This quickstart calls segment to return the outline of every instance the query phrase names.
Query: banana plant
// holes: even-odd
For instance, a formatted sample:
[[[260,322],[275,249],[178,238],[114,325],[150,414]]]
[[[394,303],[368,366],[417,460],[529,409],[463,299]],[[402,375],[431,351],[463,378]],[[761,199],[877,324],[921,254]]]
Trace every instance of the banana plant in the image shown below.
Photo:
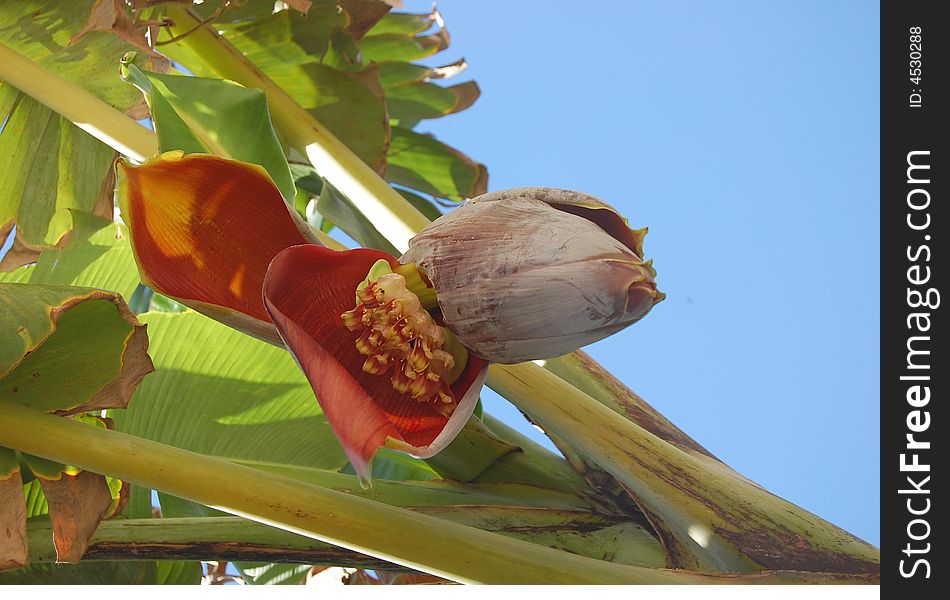
[[[0,544],[0,582],[103,582],[195,583],[202,577],[198,561],[232,561],[247,583],[302,581],[315,565],[434,575],[449,581],[491,583],[874,583],[879,577],[879,550],[760,487],[717,459],[576,348],[632,325],[663,299],[652,262],[643,255],[645,229],[633,229],[609,205],[580,192],[527,187],[487,194],[487,168],[417,128],[421,123],[468,108],[479,96],[475,82],[439,85],[465,69],[464,61],[433,69],[413,62],[445,50],[449,40],[440,14],[395,13],[381,0],[205,3],[0,1],[0,147],[0,234],[13,233],[13,247],[0,264],[0,334],[0,514],[11,535]],[[482,411],[477,397],[483,384],[501,393],[542,429],[562,452],[553,454]],[[52,391],[56,402],[23,401],[35,371]],[[64,513],[61,489],[81,477],[91,483],[67,486],[80,507]],[[345,248],[334,228],[363,247]]]

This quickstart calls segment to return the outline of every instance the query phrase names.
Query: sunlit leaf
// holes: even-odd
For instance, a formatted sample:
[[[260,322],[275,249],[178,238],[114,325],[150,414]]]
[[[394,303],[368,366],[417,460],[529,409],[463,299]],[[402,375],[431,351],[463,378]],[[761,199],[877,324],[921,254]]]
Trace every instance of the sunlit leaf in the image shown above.
[[[153,367],[148,355],[145,328],[137,322],[120,297],[113,293],[82,288],[0,283],[0,337],[7,340],[0,351],[0,402],[12,402],[45,411],[66,414],[125,406],[135,386]],[[75,562],[80,559],[100,520],[120,512],[127,497],[127,488],[119,481],[107,481],[107,477],[37,457],[23,455],[34,478],[27,485],[27,503],[21,497],[22,517],[49,511],[58,561]],[[19,481],[19,464],[4,451],[0,479],[7,481],[17,468],[15,480]],[[98,426],[109,427],[108,419],[78,415],[76,419]],[[11,550],[8,556],[0,555],[0,563],[17,563],[16,551]],[[17,514],[17,505],[9,498],[4,498],[4,510]],[[43,502],[38,501],[39,486],[42,490]]]
[[[358,50],[355,39],[347,30],[350,24],[348,13],[339,9],[335,2],[320,2],[314,4],[306,16],[294,11],[282,11],[269,15],[232,23],[222,22],[217,24],[223,35],[261,68],[274,67],[277,57],[288,63],[315,61],[335,67],[345,68],[358,63]]]
[[[115,154],[111,149],[44,106],[8,85],[0,87],[0,222],[0,239],[5,239],[11,228],[16,224],[16,236],[13,248],[0,262],[0,271],[9,271],[23,264],[34,261],[43,249],[63,244],[72,224],[71,210],[79,210],[105,217],[112,216],[112,180],[111,164]]]
[[[391,145],[388,156],[389,164],[385,175],[388,181],[443,198],[459,201],[485,193],[487,184],[487,170],[483,165],[474,161],[460,152],[440,142],[431,136],[425,135],[400,127],[392,127]]]
[[[445,79],[453,77],[467,69],[468,65],[464,59],[460,59],[452,63],[438,67],[430,67],[419,64],[402,62],[392,62],[388,61],[376,63],[379,68],[380,81],[384,88],[388,89],[402,85]]]
[[[342,31],[348,21],[333,5],[329,14],[324,5],[315,5],[307,18],[289,11],[283,11],[265,19],[224,28],[224,36],[276,84],[302,107],[310,112],[364,161],[378,171],[384,167],[389,132],[383,95],[376,66],[360,67],[356,61],[355,41]],[[354,45],[344,51],[340,38]],[[313,19],[318,12],[321,18]]]
[[[247,336],[191,311],[183,313],[148,313],[139,318],[149,325],[151,354],[158,370],[138,388],[128,409],[114,414],[117,430],[195,451],[236,460],[265,461],[335,470],[345,465],[346,460],[322,415],[307,382],[287,352]]]
[[[280,191],[285,200],[292,201],[294,196],[294,185],[283,151],[273,129],[267,107],[266,95],[259,90],[247,88],[232,82],[215,79],[146,73],[129,63],[126,68],[129,80],[144,93],[148,101],[161,153],[180,149],[186,153],[208,153],[223,157],[259,165],[265,169]]]
[[[5,257],[0,270],[7,270],[34,260],[41,249],[62,242],[68,231],[69,218],[65,209],[73,207],[111,217],[110,181],[102,182],[108,176],[112,152],[100,143],[32,100],[21,96],[12,86],[0,83],[0,157],[3,165],[0,174],[0,237],[4,237],[15,219],[19,222],[14,247]],[[137,102],[134,90],[115,85],[115,60],[135,45],[144,45],[144,34],[132,41],[134,27],[123,29],[124,40],[114,29],[95,31],[97,25],[80,35],[95,18],[94,14],[106,1],[79,0],[66,3],[49,0],[26,0],[0,3],[0,42],[69,81],[81,85],[93,94],[123,111]],[[142,66],[148,62],[144,54],[137,62]],[[29,198],[32,202],[20,204],[22,198]]]
[[[410,61],[422,59],[434,54],[446,47],[445,38],[438,34],[426,36],[408,37],[398,34],[375,34],[371,32],[362,39],[361,47],[364,60],[371,61],[396,60],[401,61]]]
[[[424,58],[449,47],[449,37],[439,13],[434,10],[429,14],[391,13],[382,18],[361,40],[361,51],[364,62],[375,61],[412,61]],[[434,33],[422,34],[434,24],[438,27]]]
[[[48,515],[48,506],[39,483],[32,474],[24,460],[21,463],[21,473],[29,474],[31,478],[29,482],[24,484],[23,491],[25,502],[27,518],[31,518],[41,515]]]
[[[150,300],[148,310],[156,312],[171,312],[176,313],[186,311],[187,307],[167,297],[157,293],[154,293]]]
[[[69,414],[95,409],[124,406],[138,382],[153,369],[146,351],[148,344],[144,327],[137,323],[121,299],[113,293],[82,288],[0,283],[0,337],[6,341],[0,348],[0,401],[13,402],[41,410]]]
[[[299,66],[304,77],[285,82],[285,90],[365,162],[378,172],[382,171],[386,164],[386,148],[389,141],[389,126],[386,116],[383,91],[378,82],[377,67],[372,66],[360,71],[343,72],[321,65],[311,63]]]
[[[379,76],[381,85],[386,89],[399,85],[426,81],[430,70],[428,67],[419,64],[395,61],[385,61],[376,63],[379,69]]]
[[[436,21],[437,13],[433,11],[432,13],[412,13],[394,12],[387,15],[381,19],[370,31],[370,35],[393,34],[397,34],[405,36],[412,36],[423,32],[429,29]]]
[[[116,61],[127,52],[136,48],[111,31],[92,31],[78,39],[73,39],[87,26],[96,0],[71,0],[67,3],[56,0],[17,0],[0,2],[0,42],[65,79],[81,86],[96,96],[120,110],[126,110],[138,101],[138,96],[132,88],[116,85]],[[142,67],[149,61],[143,53],[136,61]]]
[[[378,171],[384,169],[386,148],[388,143],[388,126],[382,92],[375,67],[360,67],[358,60],[358,48],[352,33],[348,31],[350,21],[333,2],[315,2],[307,17],[293,11],[280,11],[274,14],[256,14],[244,16],[231,10],[224,11],[215,25],[226,39],[236,47],[266,75],[304,108],[312,112],[324,125],[368,164]],[[199,76],[212,77],[216,74],[186,44],[175,43],[162,46],[164,52]]]
[[[386,101],[390,117],[398,120],[400,127],[411,127],[423,119],[431,119],[462,111],[471,106],[479,97],[480,91],[474,80],[449,87],[443,87],[429,82],[415,82],[398,85],[386,88]]]
[[[28,265],[7,273],[0,273],[0,282],[94,287],[114,291],[130,299],[139,282],[139,274],[131,253],[127,230],[123,225],[104,219],[76,211],[70,211],[73,221],[73,228],[68,242],[61,248],[56,247],[44,249],[36,260],[36,265]]]

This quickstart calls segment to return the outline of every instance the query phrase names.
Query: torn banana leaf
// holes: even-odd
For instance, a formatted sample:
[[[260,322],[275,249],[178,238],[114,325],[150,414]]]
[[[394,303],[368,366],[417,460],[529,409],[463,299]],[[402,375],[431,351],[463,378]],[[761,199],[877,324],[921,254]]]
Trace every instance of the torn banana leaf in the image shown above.
[[[153,368],[147,352],[148,342],[144,325],[139,324],[119,295],[101,290],[0,282],[0,338],[6,340],[0,350],[0,402],[16,403],[85,422],[92,426],[111,427],[110,419],[82,414],[87,411],[126,407],[135,387]],[[10,449],[0,449],[0,511],[5,521],[3,530],[11,532],[6,538],[0,538],[0,565],[7,569],[22,566],[26,540],[21,534],[27,515],[50,511],[58,561],[78,562],[101,519],[119,514],[127,497],[126,486],[120,481],[34,457],[24,456],[32,479],[24,488],[19,460]],[[25,499],[23,489],[32,490]]]

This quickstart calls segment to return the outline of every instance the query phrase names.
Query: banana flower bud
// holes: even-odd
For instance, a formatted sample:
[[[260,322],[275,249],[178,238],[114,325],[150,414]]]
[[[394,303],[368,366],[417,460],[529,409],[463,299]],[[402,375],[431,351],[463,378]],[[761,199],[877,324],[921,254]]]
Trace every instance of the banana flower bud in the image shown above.
[[[631,230],[611,207],[590,196],[574,191],[529,186],[485,194],[441,217],[410,241],[410,248],[400,259],[401,264],[413,263],[433,284],[443,321],[465,347],[491,362],[512,363],[558,356],[608,336],[643,318],[665,295],[657,290],[651,261],[643,261],[642,242],[647,229]]]
[[[322,246],[260,167],[208,155],[168,152],[136,167],[119,161],[117,195],[143,282],[153,289],[222,322],[271,343],[285,346],[294,356],[309,381],[330,426],[359,477],[368,482],[374,453],[383,446],[421,458],[431,457],[451,442],[473,414],[490,361],[515,362],[561,354],[615,332],[643,316],[663,296],[655,290],[651,265],[641,260],[644,230],[632,231],[610,207],[584,194],[532,187],[487,194],[439,219],[414,238],[403,261],[371,248],[337,251]]]

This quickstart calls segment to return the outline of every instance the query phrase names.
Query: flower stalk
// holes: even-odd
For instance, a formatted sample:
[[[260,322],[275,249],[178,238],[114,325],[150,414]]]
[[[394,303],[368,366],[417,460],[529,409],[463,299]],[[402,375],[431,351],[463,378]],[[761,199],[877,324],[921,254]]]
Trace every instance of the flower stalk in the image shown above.
[[[569,441],[573,448],[608,473],[630,492],[657,530],[676,564],[685,568],[714,571],[754,571],[779,565],[820,572],[832,564],[842,572],[870,572],[879,568],[879,550],[818,517],[770,493],[709,456],[685,452],[654,435],[555,376],[532,364],[490,366],[487,383],[557,437]]]

